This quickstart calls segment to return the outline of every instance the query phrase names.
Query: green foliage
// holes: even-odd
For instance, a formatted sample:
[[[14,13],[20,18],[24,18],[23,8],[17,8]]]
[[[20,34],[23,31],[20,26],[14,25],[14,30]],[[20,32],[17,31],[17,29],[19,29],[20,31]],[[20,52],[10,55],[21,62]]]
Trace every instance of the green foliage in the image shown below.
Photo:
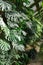
[[[2,13],[4,14],[0,15],[0,65],[14,65],[12,64],[17,65],[26,65],[28,61],[30,58],[28,56],[28,52],[27,54],[25,48],[27,44],[31,45],[35,46],[34,45],[37,39],[38,41],[41,37],[42,30],[43,26],[42,26],[41,22],[38,22],[40,21],[33,16],[34,12],[34,11],[29,8],[29,10],[27,6],[28,4],[29,6],[29,1],[27,0],[16,0],[16,3],[15,0],[10,1],[12,0],[7,1],[9,0],[4,1],[0,0],[0,6],[1,4],[0,9],[0,11],[4,12]]]
[[[0,46],[1,50],[6,51],[8,51],[10,49],[10,45],[6,42],[0,39]]]
[[[43,6],[43,1],[42,3],[42,8]]]

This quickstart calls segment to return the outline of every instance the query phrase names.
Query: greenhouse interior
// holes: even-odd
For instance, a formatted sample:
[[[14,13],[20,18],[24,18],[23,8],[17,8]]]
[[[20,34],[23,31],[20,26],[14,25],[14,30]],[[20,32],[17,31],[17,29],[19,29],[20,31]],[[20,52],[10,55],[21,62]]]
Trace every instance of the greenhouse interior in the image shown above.
[[[0,65],[43,65],[43,0],[0,0]]]

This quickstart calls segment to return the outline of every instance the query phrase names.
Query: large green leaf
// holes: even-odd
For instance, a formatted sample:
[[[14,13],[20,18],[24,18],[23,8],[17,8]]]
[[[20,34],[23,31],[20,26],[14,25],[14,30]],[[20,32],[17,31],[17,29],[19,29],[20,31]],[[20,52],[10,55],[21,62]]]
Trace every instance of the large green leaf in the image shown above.
[[[8,51],[10,49],[10,45],[6,42],[4,40],[0,39],[0,47],[2,51]]]

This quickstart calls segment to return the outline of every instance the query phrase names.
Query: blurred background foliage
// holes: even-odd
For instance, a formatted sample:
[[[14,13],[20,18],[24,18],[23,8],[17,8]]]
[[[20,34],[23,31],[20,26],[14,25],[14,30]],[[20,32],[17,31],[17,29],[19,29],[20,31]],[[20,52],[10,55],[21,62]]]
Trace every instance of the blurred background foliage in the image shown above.
[[[35,14],[35,11],[29,7],[30,1],[28,0],[0,0],[0,65],[25,65],[31,60],[36,60],[34,59],[39,58],[43,59],[43,1],[42,4],[40,11],[38,8]]]

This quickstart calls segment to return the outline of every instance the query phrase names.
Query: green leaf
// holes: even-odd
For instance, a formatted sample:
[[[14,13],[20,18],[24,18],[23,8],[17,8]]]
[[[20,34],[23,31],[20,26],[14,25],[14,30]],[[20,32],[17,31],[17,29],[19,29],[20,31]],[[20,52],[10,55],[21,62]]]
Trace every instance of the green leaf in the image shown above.
[[[42,8],[43,6],[43,1],[42,3]]]
[[[8,51],[10,49],[10,45],[6,42],[4,40],[0,39],[0,47],[2,51]]]

